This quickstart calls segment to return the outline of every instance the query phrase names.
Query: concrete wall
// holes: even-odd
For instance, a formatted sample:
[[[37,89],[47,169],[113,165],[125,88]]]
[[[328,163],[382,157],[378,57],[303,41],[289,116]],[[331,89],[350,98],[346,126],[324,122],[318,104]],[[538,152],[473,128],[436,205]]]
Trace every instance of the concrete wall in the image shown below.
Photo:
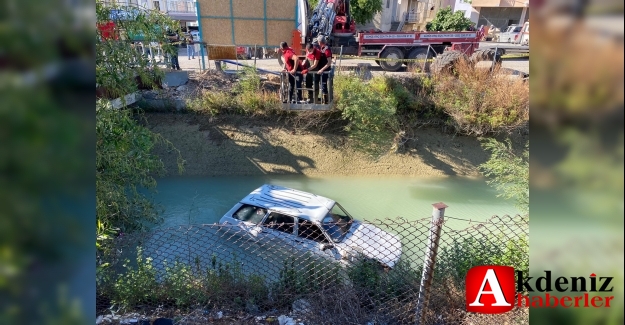
[[[381,17],[382,24],[380,29],[383,31],[389,31],[391,27],[392,22],[395,20],[393,8],[393,2],[395,2],[398,0],[383,0],[383,11],[380,13]]]
[[[389,31],[392,23],[395,19],[393,4],[395,1],[396,11],[398,6],[397,2],[402,0],[383,0],[383,10],[379,13],[375,15],[372,21],[366,24],[361,25],[357,25],[357,30],[365,30],[378,29],[385,32]],[[403,2],[407,2],[409,0],[403,0]]]
[[[479,10],[473,7],[471,3],[467,2],[464,0],[455,0],[454,7],[454,12],[459,11],[464,11],[465,13],[465,17],[470,19],[473,22],[477,24],[478,23],[479,15]]]
[[[480,9],[480,13],[478,22],[477,26],[485,25],[486,26],[494,25],[502,30],[512,24],[522,25],[525,21],[529,21],[529,10],[527,10],[524,19],[524,21],[520,21],[522,14],[524,8],[506,7],[485,7]]]

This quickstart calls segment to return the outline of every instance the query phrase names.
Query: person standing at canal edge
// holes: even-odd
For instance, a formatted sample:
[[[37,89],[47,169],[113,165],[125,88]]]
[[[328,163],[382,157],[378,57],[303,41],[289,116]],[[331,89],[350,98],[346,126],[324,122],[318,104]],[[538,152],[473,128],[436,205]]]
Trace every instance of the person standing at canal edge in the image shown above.
[[[188,60],[194,59],[195,57],[195,46],[192,34],[189,34],[188,38],[187,39],[187,50]]]
[[[178,56],[178,46],[179,42],[174,42],[171,38],[169,39],[168,40],[169,46],[167,46],[168,55],[170,58],[170,64],[172,69],[175,70],[181,70],[179,63]]]

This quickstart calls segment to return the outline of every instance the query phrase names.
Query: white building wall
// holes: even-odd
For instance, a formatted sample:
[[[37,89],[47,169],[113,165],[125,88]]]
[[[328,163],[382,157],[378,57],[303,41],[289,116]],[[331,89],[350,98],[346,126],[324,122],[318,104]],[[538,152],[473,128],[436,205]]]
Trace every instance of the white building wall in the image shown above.
[[[464,16],[469,19],[473,22],[477,24],[479,17],[479,8],[474,8],[471,3],[467,2],[464,0],[455,0],[454,11],[454,12],[459,11],[464,11],[465,15]]]

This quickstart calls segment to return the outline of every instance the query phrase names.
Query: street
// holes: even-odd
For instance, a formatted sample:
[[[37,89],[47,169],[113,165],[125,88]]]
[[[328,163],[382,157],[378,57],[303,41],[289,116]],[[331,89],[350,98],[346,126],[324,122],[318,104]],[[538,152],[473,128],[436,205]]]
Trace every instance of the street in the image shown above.
[[[392,75],[402,75],[406,73],[405,68],[397,72],[386,72],[376,64],[373,58],[369,59],[365,59],[344,58],[342,59],[336,59],[334,63],[336,67],[355,67],[359,64],[371,64],[370,69],[373,75],[383,74]],[[279,72],[281,68],[276,58],[269,58],[271,59],[231,60],[246,65],[253,66],[255,62],[257,68],[265,70]],[[195,59],[187,59],[187,48],[179,48],[179,59],[180,67],[184,70],[199,70],[202,66],[202,60],[200,56],[196,54]],[[519,58],[517,59],[505,59],[502,63],[502,67],[505,68],[519,71],[524,73],[529,74],[529,58]],[[521,46],[516,44],[489,42],[480,42],[480,48],[506,48],[508,53],[514,53],[520,51],[526,51],[527,47]],[[209,69],[213,69],[215,65],[214,61],[207,60],[205,55],[204,62],[205,68]],[[243,67],[226,63],[226,70],[232,70],[243,69]],[[490,62],[482,62],[481,65],[488,66]]]

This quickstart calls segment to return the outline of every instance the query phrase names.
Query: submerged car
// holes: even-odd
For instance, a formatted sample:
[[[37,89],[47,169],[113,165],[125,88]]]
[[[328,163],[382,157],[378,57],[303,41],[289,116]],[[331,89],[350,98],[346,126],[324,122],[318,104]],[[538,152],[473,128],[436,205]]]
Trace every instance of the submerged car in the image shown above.
[[[274,240],[299,250],[328,257],[337,260],[351,260],[358,256],[379,262],[383,267],[393,268],[401,257],[402,249],[400,238],[375,226],[355,220],[338,202],[318,195],[275,185],[263,185],[246,196],[223,216],[219,223],[223,225],[237,225],[237,232],[260,242]]]

